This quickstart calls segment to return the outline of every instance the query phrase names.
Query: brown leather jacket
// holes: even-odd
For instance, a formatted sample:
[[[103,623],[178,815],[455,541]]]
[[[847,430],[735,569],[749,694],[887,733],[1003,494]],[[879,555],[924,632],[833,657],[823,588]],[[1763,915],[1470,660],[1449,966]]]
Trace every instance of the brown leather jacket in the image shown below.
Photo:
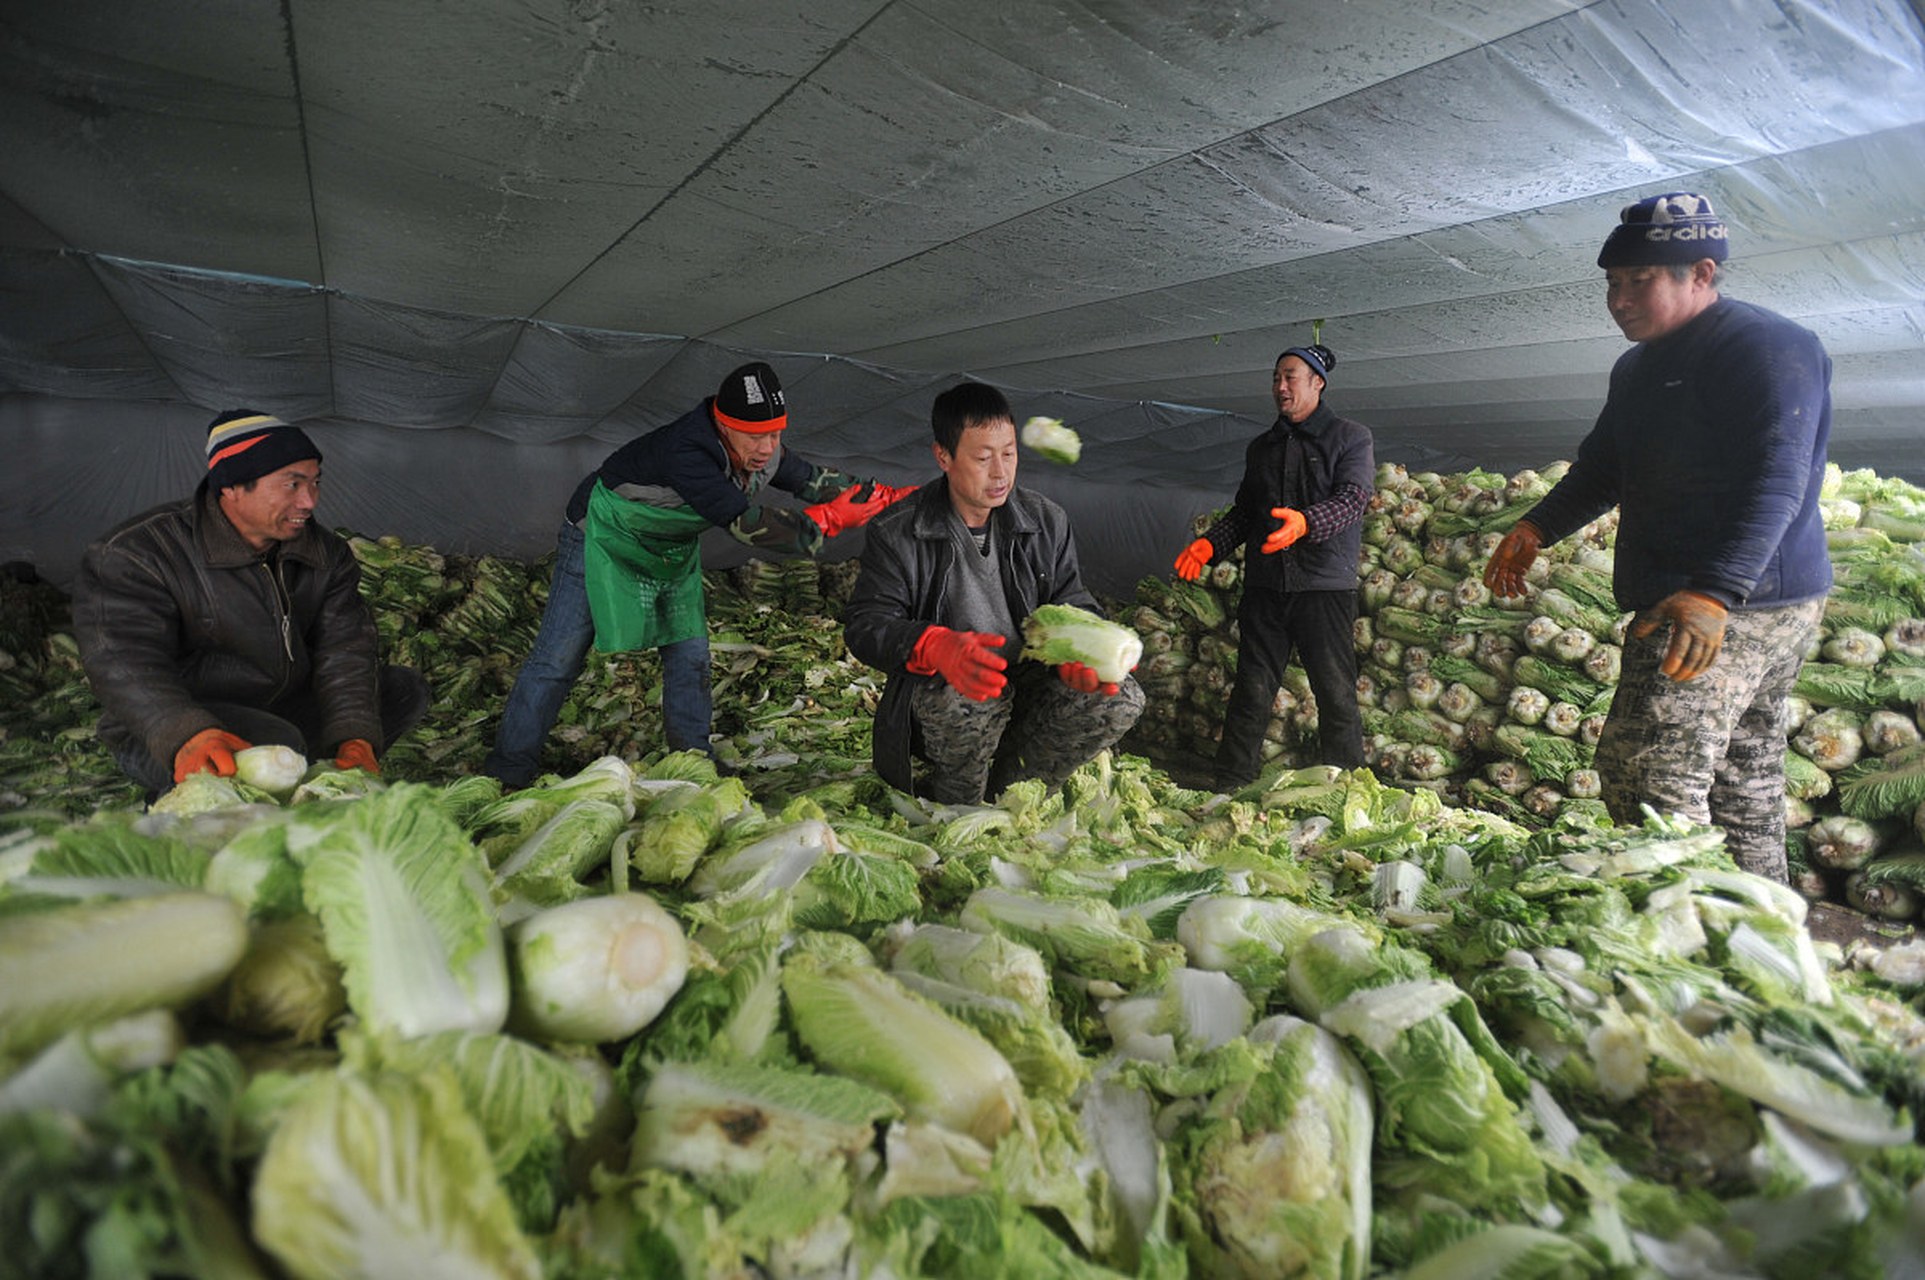
[[[378,638],[372,615],[359,593],[359,565],[344,538],[311,522],[298,537],[261,554],[247,545],[203,485],[193,498],[162,505],[126,521],[88,546],[73,594],[73,625],[88,679],[103,709],[99,736],[110,747],[138,740],[157,760],[168,761],[195,732],[220,725],[206,704],[234,703],[272,712],[296,703],[314,707],[324,728],[315,745],[331,748],[350,737],[380,742]]]

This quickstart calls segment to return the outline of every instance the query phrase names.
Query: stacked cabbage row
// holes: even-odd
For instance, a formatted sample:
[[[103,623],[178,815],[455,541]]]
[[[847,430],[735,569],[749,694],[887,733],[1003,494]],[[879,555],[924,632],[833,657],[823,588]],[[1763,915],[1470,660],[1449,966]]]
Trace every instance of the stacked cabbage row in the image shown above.
[[[137,800],[139,793],[97,745],[94,729],[100,711],[84,676],[70,625],[70,606],[65,594],[29,571],[11,572],[0,568],[0,814],[52,804],[61,814],[80,814]]]
[[[1443,475],[1383,465],[1365,524],[1356,637],[1368,762],[1382,777],[1437,788],[1449,799],[1536,822],[1599,794],[1592,756],[1617,679],[1628,615],[1618,612],[1610,587],[1615,512],[1544,551],[1528,576],[1532,589],[1519,600],[1493,599],[1480,578],[1497,540],[1565,470],[1556,465],[1509,476],[1480,471]],[[1807,895],[1837,899],[1897,920],[1914,916],[1925,899],[1925,762],[1917,746],[1925,708],[1925,489],[1865,471],[1846,472],[1828,467],[1824,502],[1837,583],[1793,700],[1787,768],[1793,861]],[[1152,751],[1213,755],[1234,670],[1241,550],[1194,583],[1146,578],[1122,615],[1142,633],[1148,656],[1138,673],[1152,697],[1135,739]],[[1316,707],[1301,668],[1293,666],[1278,696],[1266,743],[1266,757],[1295,765],[1315,758]],[[1199,533],[1221,513],[1197,518]]]
[[[1544,833],[1334,769],[1286,773],[1240,802],[1180,789],[1138,760],[1092,762],[1055,795],[1020,783],[996,806],[941,808],[889,793],[860,769],[798,789],[800,761],[721,780],[704,760],[671,756],[640,767],[610,758],[505,797],[483,777],[427,785],[320,769],[251,790],[201,774],[154,806],[15,836],[0,866],[0,1228],[23,1275],[112,1274],[533,1277],[684,1276],[1633,1276],[1907,1274],[1917,1270],[1925,1025],[1884,983],[1829,965],[1803,928],[1802,898],[1730,867],[1716,830],[1657,820],[1635,830],[1563,825]],[[766,773],[786,775],[781,807],[755,799]]]
[[[1455,803],[1473,803],[1520,817],[1550,818],[1568,797],[1594,798],[1598,791],[1590,759],[1616,677],[1626,619],[1611,600],[1609,548],[1616,528],[1613,514],[1545,551],[1530,571],[1531,593],[1516,600],[1495,600],[1481,582],[1481,569],[1505,531],[1557,480],[1565,464],[1507,477],[1489,472],[1408,474],[1400,465],[1384,464],[1364,524],[1356,644],[1367,763],[1384,778],[1436,788]],[[1150,657],[1138,674],[1156,698],[1138,729],[1147,742],[1210,754],[1219,735],[1223,704],[1233,681],[1242,549],[1192,583],[1145,579],[1126,617],[1143,632]],[[1301,668],[1293,664],[1276,699],[1265,756],[1295,766],[1315,757],[1317,708]],[[1217,517],[1213,512],[1196,520],[1199,531]]]
[[[375,610],[385,660],[422,669],[436,698],[427,727],[395,744],[395,761],[405,772],[479,769],[490,748],[500,712],[538,629],[552,571],[552,554],[530,564],[497,557],[453,557],[391,537],[375,538],[350,538],[363,570],[363,593]],[[796,629],[826,628],[852,589],[858,563],[754,560],[704,575],[710,607],[717,731],[731,735],[743,732],[770,698],[804,690],[810,654],[745,644],[733,622],[738,613],[773,610],[790,618]],[[649,650],[636,653],[589,653],[583,674],[564,700],[546,749],[549,767],[570,772],[601,756],[637,757],[662,743],[659,658]]]
[[[1920,745],[1925,719],[1925,489],[1868,472],[1828,468],[1824,510],[1836,585],[1827,600],[1823,633],[1800,672],[1790,707],[1791,752],[1787,757],[1788,814],[1794,826],[1793,852],[1803,856],[1810,893],[1826,892],[1878,917],[1913,920],[1925,904],[1925,748]]]

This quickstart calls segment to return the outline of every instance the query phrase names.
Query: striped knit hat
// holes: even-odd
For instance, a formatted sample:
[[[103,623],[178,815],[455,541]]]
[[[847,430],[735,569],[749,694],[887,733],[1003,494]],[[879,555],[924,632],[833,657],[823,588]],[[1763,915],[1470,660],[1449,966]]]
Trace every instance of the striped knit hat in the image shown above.
[[[302,430],[256,410],[230,410],[216,417],[210,425],[206,449],[208,468],[205,482],[214,491],[251,481],[299,461],[322,458],[320,451]]]

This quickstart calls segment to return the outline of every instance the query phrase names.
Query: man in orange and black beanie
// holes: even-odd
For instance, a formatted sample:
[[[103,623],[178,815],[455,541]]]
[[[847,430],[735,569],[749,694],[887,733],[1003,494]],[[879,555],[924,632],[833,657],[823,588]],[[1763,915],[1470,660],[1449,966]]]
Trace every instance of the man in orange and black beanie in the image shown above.
[[[156,794],[200,771],[232,775],[236,750],[274,743],[378,774],[380,753],[425,714],[429,692],[418,671],[379,663],[375,622],[359,591],[359,566],[345,539],[312,521],[321,482],[321,451],[302,429],[252,409],[218,415],[208,428],[206,473],[194,495],[136,515],[92,543],[83,558],[73,600],[75,634],[91,686],[103,707],[99,736],[127,774]]]
[[[816,556],[828,539],[853,530],[914,490],[859,479],[803,459],[784,445],[789,422],[787,396],[773,367],[760,361],[739,366],[723,378],[716,392],[674,420],[622,445],[581,481],[568,504],[558,534],[554,573],[539,632],[510,692],[485,772],[511,787],[525,786],[540,774],[543,744],[592,647],[605,653],[655,648],[663,662],[661,700],[668,748],[711,754],[712,700],[699,536],[714,527],[758,551]],[[769,490],[780,490],[808,504],[798,509],[767,505]]]

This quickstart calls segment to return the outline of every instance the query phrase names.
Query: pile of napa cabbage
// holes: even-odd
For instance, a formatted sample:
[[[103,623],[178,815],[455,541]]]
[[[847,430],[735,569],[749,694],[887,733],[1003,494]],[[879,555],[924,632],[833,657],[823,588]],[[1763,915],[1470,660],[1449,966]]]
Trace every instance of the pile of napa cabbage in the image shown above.
[[[893,1276],[1667,1276],[1909,1273],[1918,1269],[1922,1023],[1897,990],[1839,966],[1805,931],[1802,898],[1733,868],[1716,830],[1655,817],[1635,828],[1573,822],[1541,832],[1335,769],[1275,772],[1236,799],[1182,790],[1138,759],[1098,757],[1055,794],[1022,782],[991,806],[934,806],[849,777],[776,794],[687,755],[639,766],[612,757],[508,795],[481,777],[434,785],[314,768],[285,797],[205,776],[140,811],[16,829],[0,850],[0,1220],[10,1266],[32,1275]]]

